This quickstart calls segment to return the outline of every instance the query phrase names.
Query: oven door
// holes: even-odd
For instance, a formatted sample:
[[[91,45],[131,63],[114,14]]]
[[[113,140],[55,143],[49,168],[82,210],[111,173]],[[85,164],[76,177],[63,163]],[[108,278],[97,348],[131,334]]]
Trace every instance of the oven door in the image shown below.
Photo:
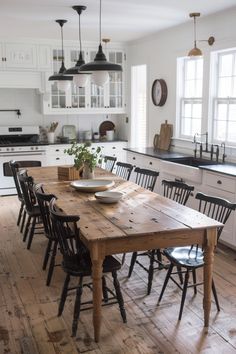
[[[0,195],[12,195],[17,194],[13,178],[11,174],[11,171],[8,164],[10,160],[21,161],[40,161],[42,166],[44,166],[46,161],[46,155],[45,151],[39,151],[35,152],[22,152],[16,153],[18,152],[0,154]]]

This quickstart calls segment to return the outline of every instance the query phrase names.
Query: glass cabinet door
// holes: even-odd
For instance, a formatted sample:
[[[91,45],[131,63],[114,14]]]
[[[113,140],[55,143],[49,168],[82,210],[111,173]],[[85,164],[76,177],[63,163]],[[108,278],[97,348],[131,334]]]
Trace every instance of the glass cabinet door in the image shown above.
[[[71,91],[71,104],[72,108],[85,108],[86,106],[86,87],[77,87],[72,80]],[[79,50],[71,50],[70,53],[70,67],[71,67],[75,66],[79,56]],[[84,58],[84,52],[82,52],[83,56]]]
[[[103,108],[105,107],[104,98],[104,87],[102,87],[95,85],[90,79],[90,107],[93,108]],[[89,54],[89,62],[94,60],[94,59],[96,55],[96,51],[91,51]]]
[[[51,87],[51,107],[54,108],[65,108],[67,105],[66,94],[64,91],[60,91],[58,88],[57,82],[52,82]],[[61,66],[62,54],[62,50],[56,49],[54,49],[53,52],[53,74],[57,74],[58,73]]]
[[[113,73],[109,73],[110,78],[109,81],[109,107],[112,108],[122,108],[123,106],[123,72],[111,72]],[[119,51],[110,51],[109,54],[108,58],[109,61],[114,63],[119,64],[123,67],[123,52]]]

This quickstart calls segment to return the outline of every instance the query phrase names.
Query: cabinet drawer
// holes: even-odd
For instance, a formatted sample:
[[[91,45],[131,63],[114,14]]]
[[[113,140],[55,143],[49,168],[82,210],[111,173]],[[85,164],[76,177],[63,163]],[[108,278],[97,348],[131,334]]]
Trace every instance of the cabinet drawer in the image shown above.
[[[235,193],[236,182],[235,179],[232,179],[224,176],[211,173],[206,173],[206,185],[208,185],[210,187],[225,191],[232,193]]]

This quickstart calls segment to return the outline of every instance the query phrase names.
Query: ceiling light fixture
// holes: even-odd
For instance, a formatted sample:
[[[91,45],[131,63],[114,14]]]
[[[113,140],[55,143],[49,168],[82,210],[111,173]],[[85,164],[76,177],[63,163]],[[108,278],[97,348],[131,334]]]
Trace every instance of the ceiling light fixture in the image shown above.
[[[112,63],[108,61],[107,60],[105,54],[103,53],[101,41],[101,0],[100,1],[99,26],[99,44],[98,51],[93,61],[83,65],[80,68],[80,72],[92,73],[92,80],[95,84],[99,86],[103,86],[109,79],[109,72],[121,72],[122,70],[122,66],[118,64]]]
[[[67,91],[70,87],[70,84],[73,79],[73,77],[71,76],[65,76],[64,73],[66,70],[64,63],[64,55],[63,36],[63,26],[67,21],[68,20],[59,19],[54,22],[56,22],[60,25],[61,29],[61,37],[62,51],[62,55],[61,66],[59,71],[58,74],[54,74],[50,76],[48,80],[57,82],[57,86],[59,90],[63,91]]]
[[[194,48],[189,51],[188,56],[202,56],[202,51],[198,48],[197,47],[197,41],[207,41],[210,46],[215,42],[215,38],[212,36],[210,37],[206,40],[197,40],[196,37],[196,17],[200,17],[200,13],[190,13],[189,16],[194,19]]]
[[[86,10],[87,6],[77,5],[72,7],[78,14],[79,16],[79,48],[80,48],[78,61],[77,62],[75,66],[66,70],[64,74],[67,75],[73,75],[73,80],[74,84],[78,87],[82,87],[86,86],[87,81],[89,76],[87,73],[82,73],[80,72],[80,68],[85,62],[83,58],[82,50],[81,31],[80,16],[82,12],[82,11]]]

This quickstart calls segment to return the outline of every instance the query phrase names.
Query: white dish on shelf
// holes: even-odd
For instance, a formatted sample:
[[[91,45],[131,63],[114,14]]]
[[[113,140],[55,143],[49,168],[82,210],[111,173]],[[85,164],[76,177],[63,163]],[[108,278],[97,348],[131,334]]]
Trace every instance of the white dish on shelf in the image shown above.
[[[108,189],[114,185],[114,181],[110,180],[100,179],[80,179],[82,180],[78,180],[71,182],[71,186],[77,190],[79,191],[86,192],[93,192],[104,191]]]
[[[101,203],[111,204],[112,203],[116,203],[123,197],[123,193],[119,192],[111,191],[106,191],[102,192],[96,192],[95,194],[95,198]]]

